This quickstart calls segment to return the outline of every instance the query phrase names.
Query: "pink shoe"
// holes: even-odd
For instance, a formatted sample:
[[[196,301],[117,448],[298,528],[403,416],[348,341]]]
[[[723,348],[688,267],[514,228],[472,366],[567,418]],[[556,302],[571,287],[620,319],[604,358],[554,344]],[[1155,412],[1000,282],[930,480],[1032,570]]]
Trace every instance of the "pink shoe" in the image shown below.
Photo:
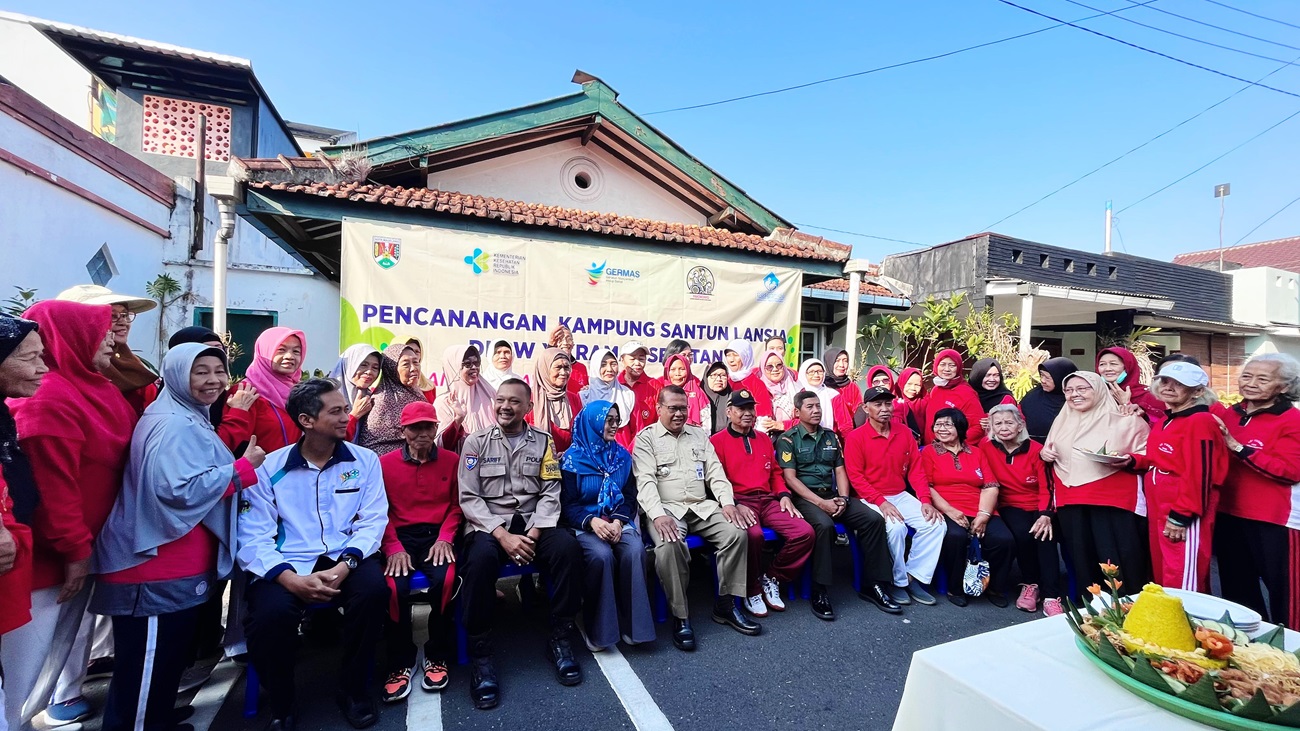
[[[1033,612],[1037,610],[1039,597],[1038,586],[1035,584],[1022,584],[1020,595],[1016,602],[1016,607],[1021,610],[1027,612]]]
[[[1045,616],[1050,617],[1059,615],[1065,613],[1060,600],[1056,598],[1049,598],[1043,601],[1043,611]]]

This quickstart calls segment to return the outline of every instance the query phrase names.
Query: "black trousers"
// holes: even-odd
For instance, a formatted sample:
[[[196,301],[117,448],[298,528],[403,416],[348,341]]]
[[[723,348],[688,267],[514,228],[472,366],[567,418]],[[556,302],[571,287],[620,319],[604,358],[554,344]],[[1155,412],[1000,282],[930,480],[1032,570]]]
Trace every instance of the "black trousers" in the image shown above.
[[[307,605],[277,582],[251,578],[247,592],[248,614],[246,627],[249,656],[270,699],[273,717],[282,718],[293,713],[295,706],[295,683],[294,674],[298,644],[298,628]],[[340,586],[340,592],[331,606],[343,608],[343,652],[340,681],[341,690],[350,698],[358,699],[368,697],[390,595],[383,573],[384,564],[376,553],[362,560],[358,568],[350,573]],[[322,557],[313,570],[320,571],[336,565],[335,561]]]
[[[1015,542],[1015,558],[1019,566],[1024,583],[1038,585],[1042,598],[1060,598],[1064,594],[1061,580],[1059,547],[1056,540],[1042,541],[1032,535],[1029,530],[1037,520],[1040,512],[1007,506],[998,508],[999,516],[1003,519]],[[1058,529],[1054,526],[1054,535]]]
[[[225,610],[224,597],[227,581],[223,579],[214,582],[208,599],[200,608],[193,637],[191,664],[203,659],[215,656],[221,652],[225,629],[222,621]]]
[[[174,727],[175,705],[182,673],[190,663],[192,641],[202,609],[201,605],[177,612],[148,617],[112,616],[112,622],[116,661],[103,718],[103,730],[108,731],[130,731],[139,728],[149,731],[168,731]],[[139,707],[142,695],[145,699],[144,708]]]
[[[887,541],[885,519],[856,499],[849,499],[844,510],[837,518],[833,518],[818,506],[798,496],[792,495],[792,503],[814,529],[814,546],[812,556],[812,582],[828,588],[833,582],[833,547],[836,534],[835,523],[840,523],[855,533],[861,556],[863,590],[871,583],[892,584],[892,560]]]
[[[496,604],[495,587],[503,564],[509,559],[492,534],[475,530],[466,538],[460,569],[464,578],[461,594],[463,614],[462,621],[467,633],[472,639],[471,654],[480,655],[490,653],[487,637],[493,627]],[[558,626],[571,622],[581,607],[584,564],[582,551],[576,539],[567,528],[541,528],[535,547],[535,562],[550,584],[552,621]],[[510,532],[522,535],[524,523],[517,515]]]
[[[414,571],[424,574],[429,583],[428,597],[431,609],[428,621],[429,638],[424,647],[425,659],[435,661],[448,661],[452,657],[452,613],[443,610],[441,600],[451,564],[435,566],[427,560],[430,550],[438,539],[440,526],[436,524],[419,524],[396,528],[397,535],[404,549],[410,556]],[[385,622],[388,672],[413,668],[417,655],[417,648],[413,640],[412,599],[410,592],[411,574],[393,577],[398,605],[398,620]]]
[[[1061,535],[1061,544],[1066,553],[1066,558],[1075,575],[1078,593],[1082,596],[1088,585],[1104,581],[1099,564],[1109,561],[1119,566],[1122,581],[1135,592],[1151,580],[1150,553],[1146,518],[1126,510],[1109,506],[1067,505],[1058,508],[1057,514]],[[1084,601],[1092,598],[1083,596]]]
[[[1300,602],[1296,599],[1300,582],[1294,557],[1300,552],[1300,532],[1283,526],[1219,513],[1215,527],[1214,550],[1218,558],[1221,587],[1224,598],[1247,606],[1259,612],[1270,622],[1293,628],[1300,627]],[[1260,582],[1268,589],[1268,602],[1264,600]]]
[[[982,558],[989,563],[990,577],[988,591],[1006,593],[1010,583],[1010,569],[1015,547],[1015,540],[1001,516],[993,516],[986,525],[984,537],[980,539]],[[971,537],[970,532],[945,515],[946,531],[941,549],[939,566],[948,572],[948,594],[962,593],[962,582],[967,562],[967,553]]]

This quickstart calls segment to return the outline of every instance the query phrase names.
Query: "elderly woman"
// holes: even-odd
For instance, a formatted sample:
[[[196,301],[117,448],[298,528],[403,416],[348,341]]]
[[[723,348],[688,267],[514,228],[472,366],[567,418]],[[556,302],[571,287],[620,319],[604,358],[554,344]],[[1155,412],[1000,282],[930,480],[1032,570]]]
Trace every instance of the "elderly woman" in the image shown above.
[[[1280,352],[1254,356],[1243,366],[1237,383],[1242,400],[1231,408],[1220,404],[1212,408],[1231,456],[1218,508],[1214,547],[1218,560],[1223,597],[1256,609],[1271,623],[1300,628],[1300,530],[1291,518],[1300,476],[1300,412],[1294,405],[1300,398],[1300,362]],[[1260,582],[1269,592],[1265,603]]]
[[[826,383],[826,368],[824,362],[815,358],[804,360],[799,369],[797,381],[801,389],[810,391],[818,396],[822,415],[820,425],[835,432],[840,438],[842,444],[847,433],[852,430],[852,421],[836,420],[835,400],[840,393]]]
[[[498,340],[492,343],[487,366],[482,369],[482,376],[494,391],[506,380],[511,379],[524,380],[523,376],[513,371],[513,366],[515,359],[515,352],[511,342],[504,340]]]
[[[1096,372],[1103,377],[1120,405],[1134,404],[1141,408],[1142,414],[1149,423],[1154,424],[1164,419],[1165,413],[1164,404],[1140,380],[1141,371],[1136,357],[1130,350],[1120,347],[1111,347],[1099,351],[1096,362]]]
[[[708,405],[708,399],[701,386],[701,382],[691,371],[692,362],[686,353],[691,351],[688,344],[685,351],[669,355],[666,361],[664,377],[660,379],[661,386],[673,385],[683,388],[687,395],[688,403],[687,423],[692,426],[702,426],[703,411]],[[683,343],[686,341],[674,341]]]
[[[1055,488],[1054,496],[1060,533],[1059,538],[1080,588],[1104,580],[1099,565],[1107,560],[1119,565],[1124,583],[1139,588],[1148,581],[1149,571],[1145,497],[1141,494],[1139,476],[1129,468],[1124,455],[1144,453],[1150,429],[1145,420],[1130,409],[1122,409],[1107,382],[1098,373],[1078,371],[1066,377],[1061,387],[1067,404],[1053,424],[1040,456],[1053,467]]]
[[[710,434],[715,434],[728,426],[729,422],[726,414],[727,400],[732,392],[732,388],[725,363],[718,361],[708,365],[701,383],[702,392],[708,401],[701,414],[702,427]]]
[[[112,329],[114,336],[114,351],[109,364],[101,371],[123,394],[138,416],[157,396],[158,375],[131,350],[128,340],[132,325],[137,315],[153,310],[157,307],[157,302],[150,298],[116,293],[101,285],[87,284],[74,286],[58,294],[55,299],[93,305],[109,305],[112,309]]]
[[[32,537],[29,525],[38,499],[30,462],[21,449],[14,420],[7,404],[9,399],[21,399],[33,396],[49,369],[42,358],[43,347],[36,322],[0,313],[0,519],[0,635],[30,622],[30,605],[32,558]]]
[[[216,580],[233,569],[233,536],[237,510],[236,492],[256,482],[256,470],[266,455],[252,435],[242,458],[236,459],[211,426],[208,409],[229,386],[224,351],[188,342],[170,350],[162,362],[166,387],[136,425],[123,487],[96,546],[96,561],[102,572],[90,610],[112,617],[117,659],[104,716],[104,731],[174,729],[176,699],[180,677],[190,659],[190,646],[201,608]]]
[[[925,404],[926,413],[921,425],[925,431],[923,443],[932,443],[934,435],[928,430],[936,414],[943,409],[956,408],[964,414],[969,428],[964,436],[966,442],[977,444],[984,436],[985,432],[980,422],[986,416],[977,393],[962,376],[963,367],[961,355],[954,349],[945,349],[936,354],[933,363],[933,387],[926,398]]]
[[[927,395],[921,369],[908,367],[902,370],[893,390],[895,397],[895,419],[899,418],[911,431],[918,441],[923,437],[923,426]]]
[[[252,436],[256,436],[258,445],[268,452],[296,443],[302,432],[287,414],[285,406],[289,390],[300,381],[302,364],[306,356],[306,340],[304,332],[285,327],[272,327],[263,332],[255,342],[253,359],[246,372],[244,380],[230,392],[218,433],[235,454],[240,454]]]
[[[55,300],[35,304],[24,316],[39,324],[45,347],[43,358],[50,370],[34,397],[10,400],[23,454],[27,455],[40,500],[33,514],[33,543],[32,622],[6,635],[0,654],[5,672],[7,718],[15,729],[47,707],[56,676],[70,657],[74,633],[56,632],[56,628],[79,627],[84,614],[93,545],[119,491],[137,414],[119,389],[101,373],[112,361],[111,307]]]
[[[344,351],[328,375],[342,384],[342,391],[350,411],[347,437],[349,441],[354,440],[360,420],[366,417],[373,407],[372,389],[380,374],[381,355],[374,347],[367,344],[357,344],[351,346]]]
[[[750,391],[756,401],[756,414],[759,420],[758,425],[759,430],[767,431],[766,420],[773,418],[773,406],[771,397],[765,385],[766,381],[761,372],[761,367],[756,366],[753,346],[748,340],[736,339],[728,342],[724,349],[723,358],[728,370],[728,375],[733,390],[746,389]],[[768,348],[763,353],[764,359],[769,352],[782,356],[784,352],[784,342],[779,349]],[[771,338],[768,342],[775,340],[782,340],[779,338]]]
[[[1208,374],[1197,365],[1181,361],[1168,363],[1155,378],[1156,394],[1167,407],[1167,418],[1153,425],[1144,454],[1132,454],[1136,468],[1147,472],[1144,488],[1148,506],[1150,548],[1154,580],[1164,586],[1194,591],[1208,591],[1213,529],[1219,496],[1218,489],[1227,476],[1228,464],[1227,451],[1217,423],[1201,400],[1208,383]]]
[[[468,344],[460,344],[447,347],[443,355],[443,370],[447,385],[434,403],[438,418],[438,438],[440,446],[458,454],[465,437],[474,432],[495,424],[494,403],[496,392],[481,376],[481,355],[476,347]]]
[[[526,415],[527,422],[551,434],[557,453],[562,454],[572,442],[572,433],[575,417],[582,409],[581,398],[567,390],[567,383],[572,373],[572,359],[560,349],[548,347],[542,350],[534,365],[532,384],[533,411]]]
[[[410,343],[396,343],[388,346],[380,357],[380,381],[371,394],[372,405],[368,413],[360,419],[356,432],[356,444],[371,450],[380,456],[400,448],[406,443],[401,432],[400,420],[403,408],[408,404],[426,400],[425,394],[416,386],[411,385],[415,380],[413,375],[419,372],[421,355],[418,346]]]
[[[971,538],[979,539],[983,557],[990,565],[990,582],[985,595],[995,607],[1006,607],[1009,602],[1007,594],[1014,541],[1005,523],[997,514],[999,486],[986,464],[981,452],[971,448],[964,439],[969,427],[963,411],[953,408],[938,410],[929,426],[935,441],[920,450],[908,480],[923,504],[930,506],[944,515],[947,529],[940,555],[939,566],[948,571],[948,598],[955,606],[964,607],[970,602],[961,585]]]
[[[1045,441],[1053,422],[1065,405],[1065,398],[1061,390],[1061,385],[1066,377],[1079,369],[1071,359],[1064,357],[1050,358],[1038,367],[1039,384],[1025,395],[1021,400],[1020,407],[1025,419],[1030,438],[1041,444]]]
[[[620,638],[628,645],[654,641],[656,632],[648,597],[645,573],[645,549],[638,529],[636,491],[631,454],[615,441],[620,419],[616,405],[606,401],[593,401],[578,416],[574,428],[572,445],[561,461],[562,492],[560,501],[565,522],[574,530],[585,559],[584,633],[589,649],[596,653],[616,644]]]
[[[571,359],[571,374],[566,387],[570,393],[579,394],[587,385],[589,381],[588,368],[575,356],[575,343],[572,331],[566,325],[558,324],[548,331],[547,342],[550,347],[557,348],[564,352]]]
[[[852,429],[865,423],[866,417],[862,402],[862,393],[850,375],[851,366],[847,352],[844,348],[833,347],[824,350],[821,360],[828,370],[825,379],[825,384],[838,391],[833,403],[834,421],[840,428],[842,435],[847,435]]]
[[[979,446],[991,474],[999,486],[997,512],[1006,524],[1015,542],[1015,554],[1023,580],[1016,607],[1022,611],[1036,612],[1041,597],[1047,617],[1062,613],[1059,551],[1053,532],[1052,496],[1040,445],[1030,439],[1023,416],[1013,404],[997,404],[989,411],[990,437]]]
[[[417,338],[410,337],[406,338],[399,338],[396,342],[401,342],[413,348],[417,356],[415,368],[405,372],[405,385],[414,388],[422,393],[428,403],[432,403],[436,398],[436,385],[425,373],[423,362],[424,352],[422,342]]]
[[[798,422],[794,398],[801,389],[796,375],[785,363],[781,354],[774,351],[769,351],[763,354],[761,366],[763,390],[770,397],[772,408],[772,417],[768,418],[759,415],[756,426],[760,430],[770,434],[788,429]]]

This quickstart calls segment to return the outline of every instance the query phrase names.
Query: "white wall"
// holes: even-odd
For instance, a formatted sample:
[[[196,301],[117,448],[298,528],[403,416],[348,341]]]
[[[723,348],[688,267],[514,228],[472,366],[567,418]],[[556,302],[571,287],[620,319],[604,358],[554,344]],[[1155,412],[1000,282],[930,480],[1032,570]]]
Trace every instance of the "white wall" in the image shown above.
[[[40,32],[28,24],[0,17],[0,75],[82,128],[90,130],[90,92],[92,75]]]
[[[673,222],[707,225],[707,217],[678,200],[635,170],[610,156],[594,145],[582,146],[579,140],[566,140],[534,149],[431,174],[428,181],[430,188],[571,208]],[[594,167],[594,186],[580,198],[569,194],[565,165],[577,157],[586,158]]]
[[[1276,323],[1287,325],[1300,325],[1300,277],[1295,273],[1269,267],[1256,267],[1228,272],[1232,277],[1233,295],[1233,319],[1240,322],[1260,324]]]

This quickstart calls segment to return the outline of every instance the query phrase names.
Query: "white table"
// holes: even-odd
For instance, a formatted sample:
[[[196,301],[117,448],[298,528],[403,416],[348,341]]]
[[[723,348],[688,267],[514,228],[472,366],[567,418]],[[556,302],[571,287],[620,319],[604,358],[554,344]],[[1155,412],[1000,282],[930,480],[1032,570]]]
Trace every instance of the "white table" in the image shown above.
[[[1208,726],[1185,719],[1145,701],[1114,682],[1075,646],[1075,637],[1063,615],[1029,622],[915,652],[893,728],[897,731],[948,729],[964,731],[1015,731],[1023,729],[1066,731],[1133,729],[1206,731]],[[1295,633],[1288,632],[1288,646],[1296,640]]]

